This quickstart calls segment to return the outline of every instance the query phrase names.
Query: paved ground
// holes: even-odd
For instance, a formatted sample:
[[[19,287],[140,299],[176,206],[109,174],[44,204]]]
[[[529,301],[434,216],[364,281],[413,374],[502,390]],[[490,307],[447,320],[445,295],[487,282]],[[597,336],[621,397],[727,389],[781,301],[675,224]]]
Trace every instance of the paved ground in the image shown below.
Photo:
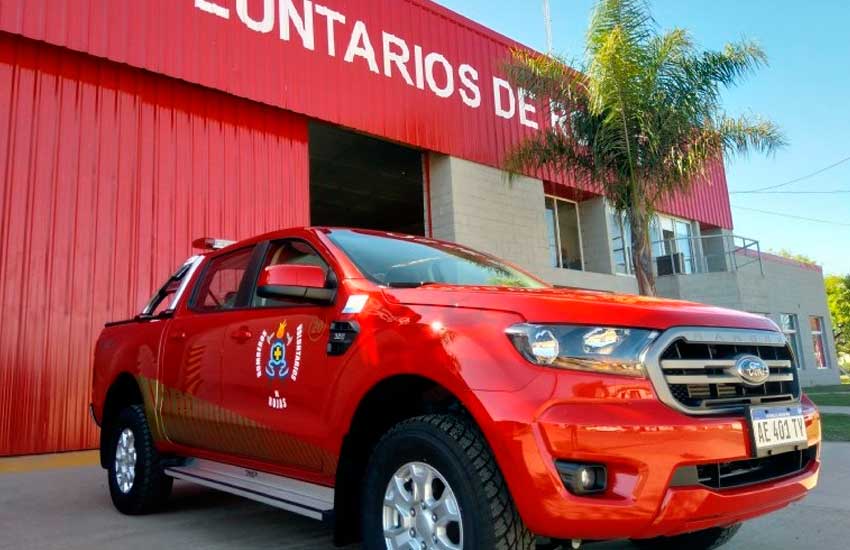
[[[109,500],[103,471],[96,467],[68,467],[59,469],[0,474],[0,549],[70,550],[100,548],[155,550],[182,548],[267,550],[274,549],[331,549],[329,528],[319,523],[241,499],[178,482],[168,510],[157,515],[129,518],[114,511]],[[822,550],[848,548],[850,531],[850,443],[826,443],[824,450],[824,467],[820,485],[806,500],[774,514],[748,523],[727,548],[740,550],[797,549],[801,547]],[[633,548],[627,543],[606,543],[587,547],[593,550],[611,550]]]

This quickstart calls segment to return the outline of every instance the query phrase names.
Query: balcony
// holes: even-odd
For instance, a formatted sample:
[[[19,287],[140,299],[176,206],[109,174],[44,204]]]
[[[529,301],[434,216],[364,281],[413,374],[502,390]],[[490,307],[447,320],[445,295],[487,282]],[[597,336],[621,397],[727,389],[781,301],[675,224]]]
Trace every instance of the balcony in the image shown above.
[[[653,268],[657,277],[680,275],[746,271],[765,275],[759,241],[729,233],[721,233],[691,237],[680,237],[652,242],[653,256]]]

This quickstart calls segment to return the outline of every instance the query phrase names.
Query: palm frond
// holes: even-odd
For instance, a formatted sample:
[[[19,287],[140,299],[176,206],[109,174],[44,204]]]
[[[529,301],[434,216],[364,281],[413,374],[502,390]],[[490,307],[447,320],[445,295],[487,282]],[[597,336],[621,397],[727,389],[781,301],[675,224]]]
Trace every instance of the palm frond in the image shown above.
[[[548,56],[525,50],[515,49],[512,53],[511,59],[504,67],[509,80],[519,87],[536,96],[548,98],[553,101],[570,103],[587,98],[587,90],[584,75],[569,67],[568,63],[562,58],[554,56]]]
[[[594,160],[589,149],[576,141],[575,137],[570,134],[554,129],[539,132],[528,137],[517,147],[511,151],[505,163],[506,169],[514,174],[529,170],[550,170],[571,172],[584,176],[594,176]]]
[[[742,41],[740,42],[726,44],[722,52],[707,51],[692,62],[691,67],[702,80],[726,87],[732,86],[740,79],[767,65],[767,56],[763,49],[756,43],[752,41]]]
[[[784,134],[776,124],[760,117],[739,116],[732,118],[724,115],[718,118],[717,131],[723,144],[724,151],[728,153],[746,154],[751,150],[755,150],[765,154],[772,155],[779,149],[787,145],[787,140]]]
[[[651,38],[655,22],[651,15],[647,3],[643,0],[599,0],[593,12],[586,38],[587,46],[587,53],[591,58],[602,48],[607,41],[610,33],[617,29],[629,38],[630,42],[637,43],[643,42]]]

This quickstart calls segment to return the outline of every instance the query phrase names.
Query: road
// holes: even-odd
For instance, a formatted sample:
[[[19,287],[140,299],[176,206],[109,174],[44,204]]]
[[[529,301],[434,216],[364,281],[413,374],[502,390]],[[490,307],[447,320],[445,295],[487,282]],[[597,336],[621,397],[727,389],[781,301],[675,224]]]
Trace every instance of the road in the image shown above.
[[[208,550],[332,549],[330,528],[323,524],[238,498],[182,483],[176,483],[174,494],[166,511],[146,517],[126,517],[115,512],[109,500],[104,472],[95,466],[20,473],[0,474],[0,549],[70,550],[100,548],[163,550],[174,548],[202,548]],[[807,499],[772,515],[749,522],[725,549],[767,550],[799,548],[830,549],[847,548],[850,537],[850,443],[825,443],[824,464],[820,485]],[[585,546],[591,550],[632,549],[625,541]]]

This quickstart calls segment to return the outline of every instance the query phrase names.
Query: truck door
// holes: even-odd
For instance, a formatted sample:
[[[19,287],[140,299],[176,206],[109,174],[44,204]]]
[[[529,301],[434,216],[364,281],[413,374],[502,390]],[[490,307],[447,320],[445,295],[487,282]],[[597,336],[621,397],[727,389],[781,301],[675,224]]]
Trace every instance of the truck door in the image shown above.
[[[165,435],[172,442],[191,447],[216,451],[221,450],[226,435],[222,429],[227,416],[222,406],[221,375],[221,351],[228,327],[240,313],[240,306],[245,303],[248,290],[245,282],[254,247],[249,247],[223,253],[209,259],[189,296],[187,310],[173,318],[164,336],[158,402]]]
[[[234,424],[231,431],[235,436],[232,454],[266,462],[302,469],[320,471],[328,458],[317,443],[323,433],[321,417],[326,395],[333,378],[327,361],[328,325],[333,318],[334,306],[314,303],[300,299],[275,300],[258,297],[253,287],[250,303],[251,317],[239,319],[228,327],[229,338],[224,345],[222,367],[224,406],[237,414],[230,418]],[[293,264],[320,266],[325,272],[326,288],[336,288],[337,278],[327,261],[307,242],[295,238],[269,243],[257,274],[270,265]]]

